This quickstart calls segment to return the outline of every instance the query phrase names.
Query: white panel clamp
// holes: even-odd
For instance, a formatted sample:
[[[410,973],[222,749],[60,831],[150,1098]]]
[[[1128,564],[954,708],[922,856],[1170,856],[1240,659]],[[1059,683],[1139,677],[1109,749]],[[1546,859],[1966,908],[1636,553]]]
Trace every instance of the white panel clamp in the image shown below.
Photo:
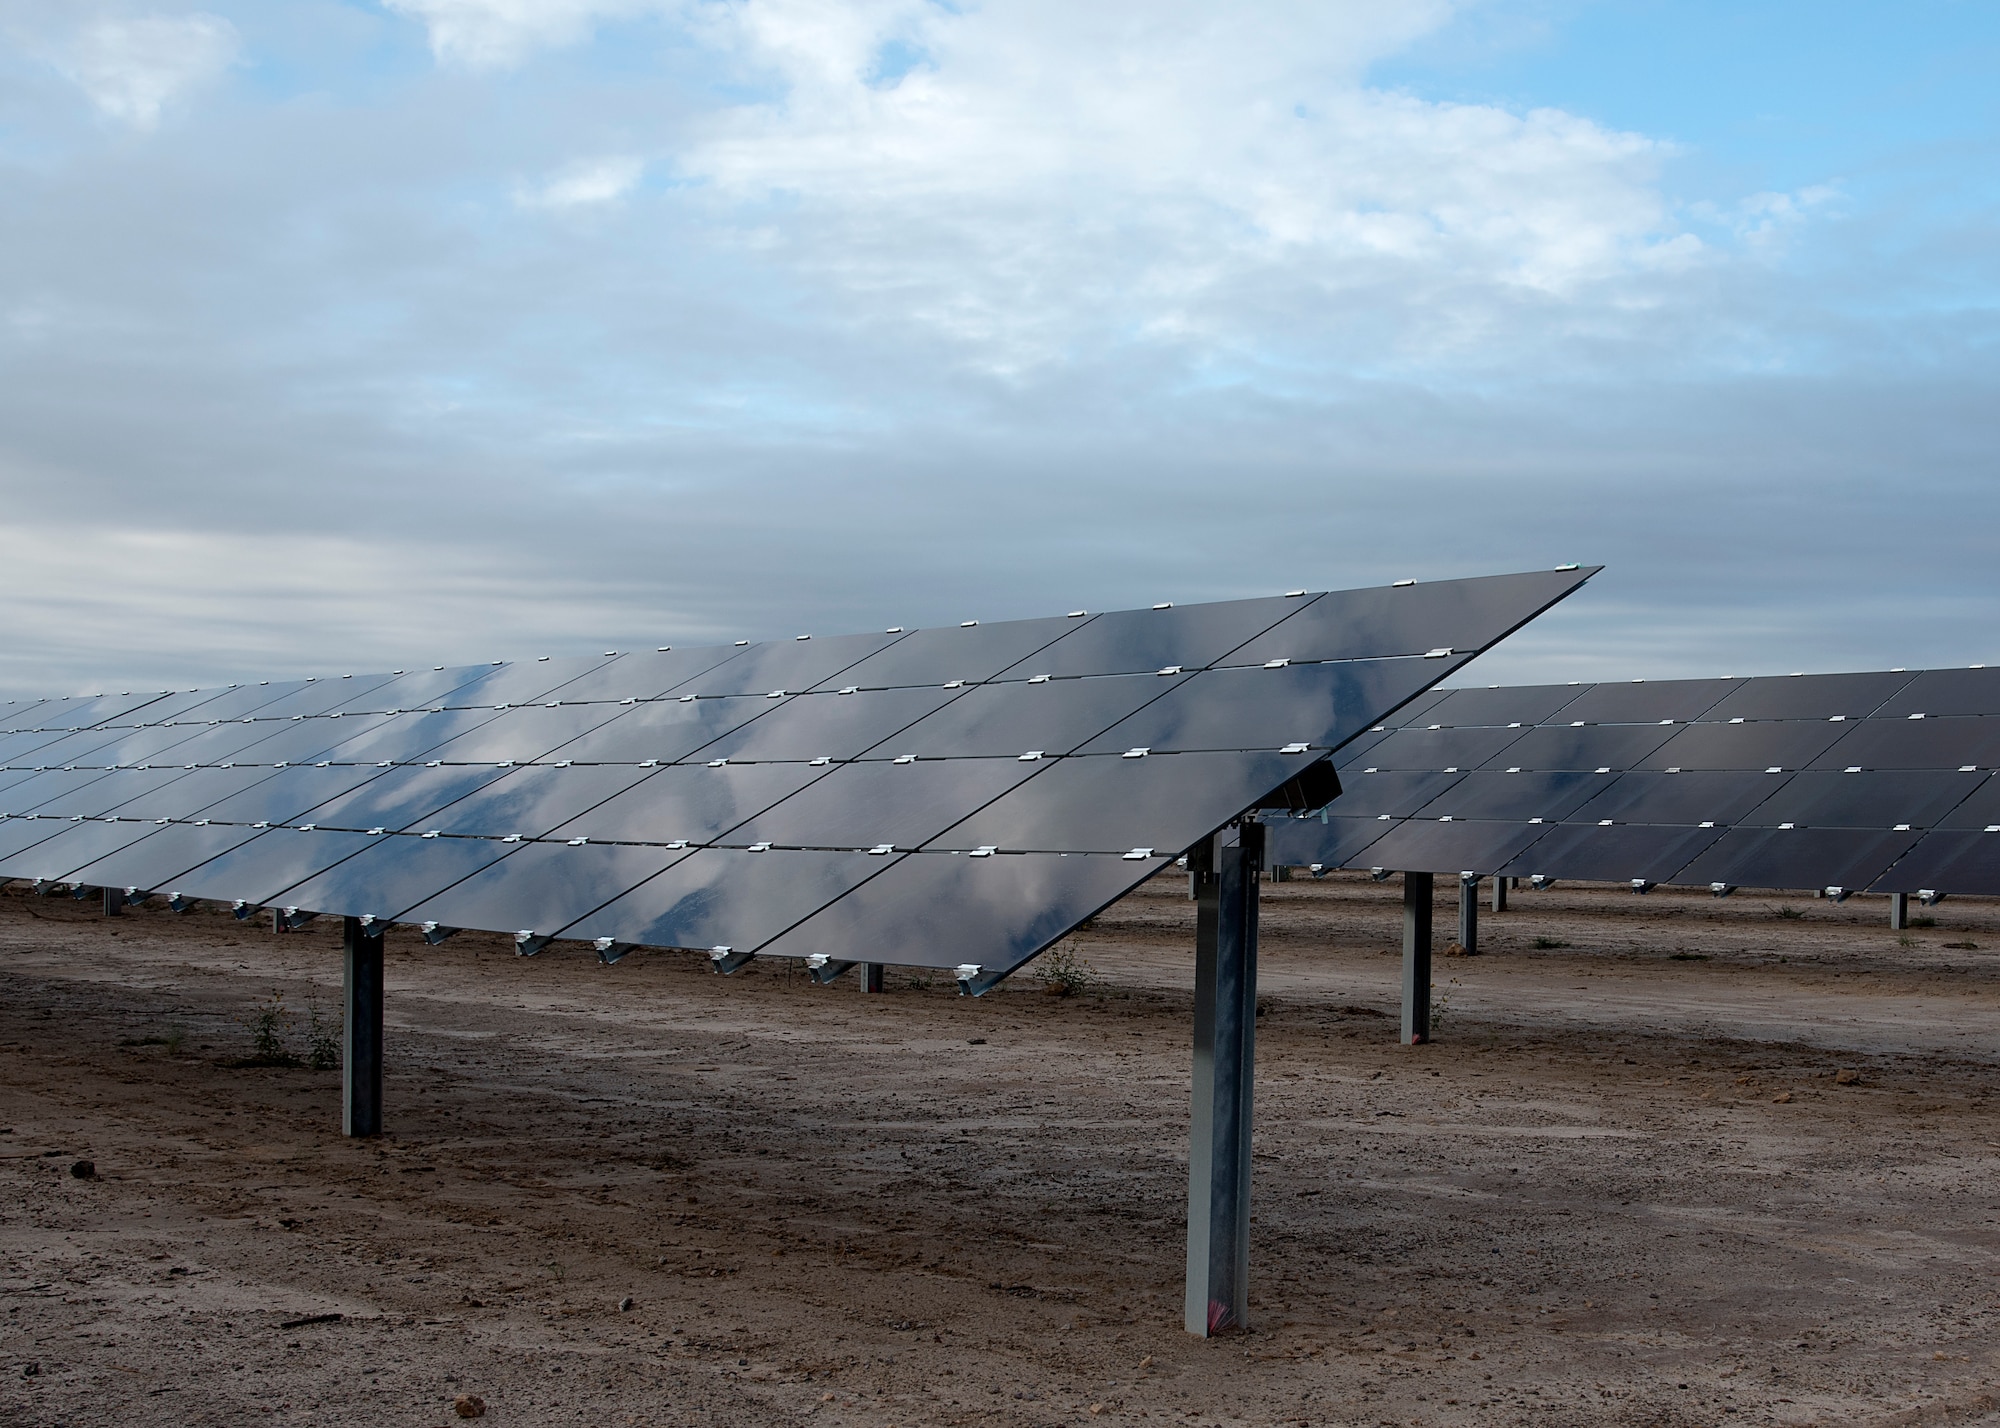
[[[1641,895],[1649,893],[1655,885],[1652,881],[1641,878],[1630,879],[1630,886],[1633,893]]]
[[[983,995],[1005,978],[1006,972],[986,972],[980,964],[960,964],[954,968],[954,975],[958,983],[961,996],[976,997]]]
[[[535,956],[553,940],[551,936],[537,933],[531,929],[523,929],[515,932],[514,937],[515,949],[518,955],[528,957]]]
[[[317,918],[317,912],[294,907],[286,907],[281,910],[279,918],[285,928],[295,931],[305,927]]]
[[[241,899],[232,900],[231,908],[233,916],[240,921],[246,921],[255,916],[261,909],[257,906]]]
[[[435,921],[425,921],[421,928],[423,938],[427,945],[438,945],[455,935],[460,929],[442,925]]]
[[[1824,897],[1838,904],[1847,900],[1852,894],[1854,890],[1839,886],[1827,886],[1823,891]]]
[[[633,949],[634,944],[621,942],[611,937],[606,936],[593,939],[593,946],[601,963],[606,966],[614,965]]]
[[[1532,888],[1539,891],[1548,889],[1556,885],[1557,879],[1546,875],[1537,874],[1529,876],[1529,883]]]
[[[1945,900],[1947,894],[1943,891],[1932,889],[1919,890],[1918,896],[1920,903],[1925,906],[1934,906]]]
[[[831,984],[857,963],[851,961],[834,959],[824,952],[807,955],[805,962],[809,976],[814,985],[823,986]]]
[[[727,945],[711,947],[707,953],[713,970],[723,975],[730,975],[737,971],[754,959],[755,953],[751,951],[736,951]]]
[[[1717,881],[1710,884],[1709,889],[1714,897],[1724,898],[1733,894],[1736,890],[1735,885]]]

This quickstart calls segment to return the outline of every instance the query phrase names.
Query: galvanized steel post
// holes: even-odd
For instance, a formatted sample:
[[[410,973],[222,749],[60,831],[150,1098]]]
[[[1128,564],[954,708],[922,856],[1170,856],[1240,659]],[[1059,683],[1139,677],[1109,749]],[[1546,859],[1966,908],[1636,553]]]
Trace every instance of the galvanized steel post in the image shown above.
[[[1892,930],[1905,930],[1908,926],[1908,893],[1890,893],[1890,906],[1889,925]]]
[[[1239,842],[1224,847],[1221,835],[1204,841],[1188,857],[1197,896],[1197,932],[1190,1143],[1185,1328],[1200,1337],[1247,1326],[1250,1183],[1253,1110],[1258,888],[1264,828],[1248,820],[1239,827]]]
[[[1409,1045],[1424,1044],[1430,1039],[1433,875],[1427,872],[1407,872],[1403,874],[1404,908],[1404,933],[1402,975],[1402,1011],[1401,1042]]]
[[[344,965],[343,1046],[343,1135],[363,1138],[381,1134],[382,1124],[384,956],[382,934],[368,935],[357,917],[343,918]]]
[[[1466,955],[1476,955],[1478,951],[1479,874],[1472,872],[1460,872],[1460,900],[1458,924],[1458,940]]]
[[[884,989],[884,965],[875,963],[861,963],[859,967],[859,988],[864,993],[882,993]]]
[[[1491,898],[1491,909],[1496,913],[1502,913],[1507,911],[1508,892],[1511,879],[1496,875],[1493,880]]]

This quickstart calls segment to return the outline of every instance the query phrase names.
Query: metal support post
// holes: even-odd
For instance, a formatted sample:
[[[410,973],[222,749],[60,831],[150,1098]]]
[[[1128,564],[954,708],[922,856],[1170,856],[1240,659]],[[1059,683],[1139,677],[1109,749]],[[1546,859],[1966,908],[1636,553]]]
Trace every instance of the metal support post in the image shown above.
[[[1426,872],[1405,872],[1404,876],[1404,926],[1401,1041],[1408,1045],[1424,1044],[1430,1040],[1433,874]]]
[[[1458,940],[1466,955],[1478,955],[1479,874],[1463,871],[1460,875],[1460,900],[1458,924]]]
[[[859,966],[859,988],[864,993],[882,993],[884,989],[884,964],[862,963]]]
[[[1503,913],[1507,911],[1508,893],[1513,879],[1496,875],[1493,880],[1491,895],[1491,910],[1496,913]]]
[[[1908,928],[1908,893],[1890,893],[1890,904],[1889,925],[1891,930],[1901,931]]]
[[[343,1046],[343,1134],[352,1138],[380,1135],[382,1127],[383,1019],[384,956],[382,934],[369,935],[357,917],[343,918],[344,959]]]
[[[1187,1332],[1206,1337],[1230,1328],[1247,1328],[1251,1153],[1253,1107],[1258,885],[1264,829],[1247,821],[1239,827],[1240,843],[1222,847],[1222,834],[1197,846],[1188,859],[1198,893],[1185,1318]]]
[[[113,917],[123,915],[125,896],[122,889],[107,886],[101,889],[102,901],[102,912],[104,917]]]

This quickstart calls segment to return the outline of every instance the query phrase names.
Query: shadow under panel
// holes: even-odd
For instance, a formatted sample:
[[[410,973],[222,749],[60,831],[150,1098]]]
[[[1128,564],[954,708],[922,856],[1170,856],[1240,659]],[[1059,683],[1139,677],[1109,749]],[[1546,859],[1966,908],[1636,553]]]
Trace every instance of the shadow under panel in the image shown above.
[[[1651,824],[1622,824],[1611,827],[1569,822],[1548,830],[1546,836],[1498,870],[1501,875],[1515,877],[1543,876],[1576,881],[1628,882],[1639,878],[1655,884],[1681,881],[1676,877],[1691,861],[1722,837],[1725,829],[1677,827]]]
[[[1723,883],[1735,886],[1793,889],[1840,887],[1858,890],[1869,886],[1920,838],[1917,832],[1896,833],[1846,829],[1793,829],[1733,828],[1682,871],[1675,881],[1694,885]]]
[[[412,922],[436,921],[440,926],[508,933],[527,931],[546,936],[590,913],[691,854],[649,845],[523,843],[509,856],[401,913],[401,920]]]
[[[1498,822],[1420,821],[1402,821],[1367,850],[1368,865],[1399,872],[1429,872],[1449,875],[1468,870],[1487,875],[1513,860],[1548,831],[1548,826]]]
[[[1011,971],[1167,865],[1167,859],[1128,861],[1120,857],[1047,854],[1005,854],[983,857],[920,852],[910,855],[762,948],[759,955],[801,957],[823,954],[834,960],[936,968],[978,965],[987,976]]]
[[[1309,765],[1306,757],[1256,752],[1166,754],[1135,758],[1099,756],[1065,758],[933,839],[928,848],[962,850],[991,847],[1008,851],[1123,853],[1141,847],[1175,855],[1254,805]]]
[[[2000,832],[1952,830],[1929,832],[1892,867],[1869,885],[1868,891],[1881,893],[1934,891],[1972,896],[2000,896]]]
[[[704,848],[668,866],[662,873],[557,932],[564,939],[592,940],[603,937],[642,946],[704,949],[723,945],[739,951],[755,950],[813,912],[882,871],[896,855],[874,856],[865,853]]]
[[[928,759],[906,764],[875,760],[844,765],[728,832],[727,841],[738,846],[767,841],[778,845],[866,849],[886,843],[903,850],[920,846],[1052,764],[1014,759]]]
[[[1321,866],[1326,868],[1363,867],[1375,865],[1365,851],[1399,824],[1396,820],[1328,816],[1323,822],[1319,817],[1273,819],[1266,824],[1266,862],[1272,866]]]
[[[384,833],[351,856],[293,886],[283,894],[284,904],[327,915],[379,917],[394,920],[408,909],[501,860],[521,846],[483,838],[432,838]]]
[[[1080,753],[1118,752],[1144,746],[1156,752],[1276,750],[1293,743],[1307,743],[1317,750],[1330,750],[1367,731],[1380,712],[1417,694],[1434,675],[1426,660],[1403,659],[1355,661],[1265,669],[1260,666],[1202,671],[1083,745]]]

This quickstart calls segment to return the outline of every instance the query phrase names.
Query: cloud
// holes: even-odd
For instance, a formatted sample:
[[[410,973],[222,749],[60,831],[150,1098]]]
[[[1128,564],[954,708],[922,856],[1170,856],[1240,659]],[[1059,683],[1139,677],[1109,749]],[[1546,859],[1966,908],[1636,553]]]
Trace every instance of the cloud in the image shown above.
[[[426,24],[433,52],[439,60],[476,70],[502,68],[520,64],[537,50],[575,44],[589,37],[600,20],[624,18],[663,7],[650,0],[384,0],[389,8]]]
[[[239,33],[228,20],[209,13],[100,19],[83,26],[57,55],[56,66],[81,89],[103,115],[144,131],[156,127],[164,107],[188,92],[216,79],[235,61],[241,49]]]
[[[1366,85],[1368,66],[1451,18],[1448,4],[1248,4],[1221,9],[1195,0],[1081,6],[1038,0],[957,10],[918,0],[828,6],[811,0],[746,0],[701,17],[703,38],[771,93],[718,114],[678,160],[773,255],[966,347],[970,360],[1001,373],[1064,360],[1106,335],[1249,360],[1434,360],[1484,347],[1499,328],[1562,329],[1566,307],[1599,306],[1605,293],[1699,261],[1702,241],[1678,225],[1656,182],[1667,146],[1559,111],[1434,102]],[[885,56],[904,60],[893,84],[881,81]],[[791,213],[781,228],[763,222],[775,203]]]
[[[517,190],[516,200],[523,206],[556,209],[576,208],[609,203],[621,198],[634,188],[643,174],[646,161],[632,156],[607,156],[571,163],[541,184]]]

